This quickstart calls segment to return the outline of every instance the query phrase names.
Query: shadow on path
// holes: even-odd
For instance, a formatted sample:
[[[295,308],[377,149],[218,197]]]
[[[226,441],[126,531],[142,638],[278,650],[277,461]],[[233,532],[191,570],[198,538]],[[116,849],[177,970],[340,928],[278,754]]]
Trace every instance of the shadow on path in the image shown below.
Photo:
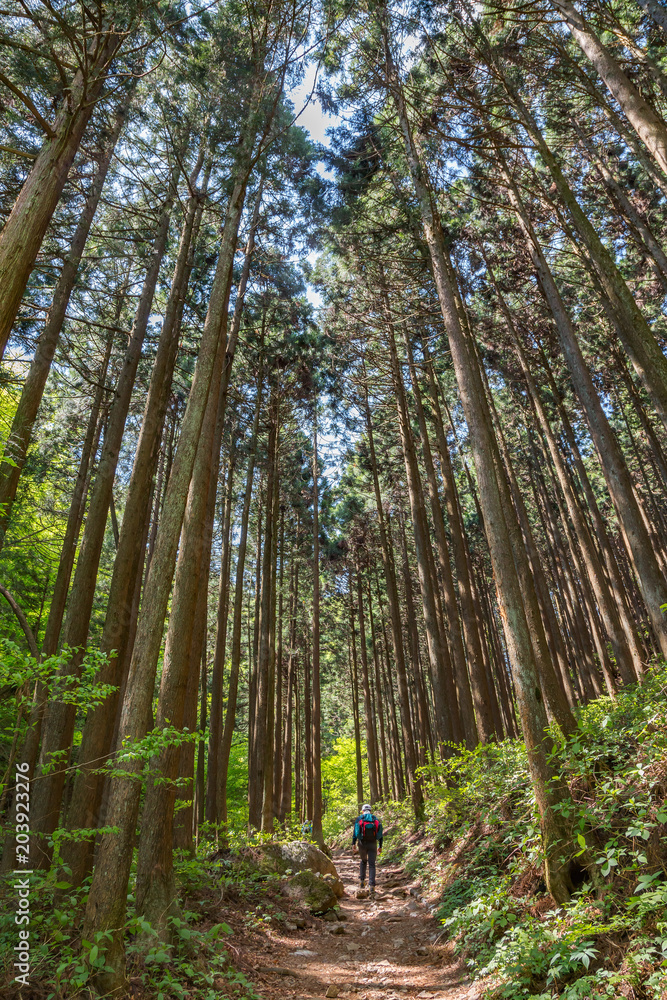
[[[440,928],[426,908],[416,899],[408,875],[398,866],[379,862],[376,899],[356,898],[358,883],[358,863],[351,851],[333,858],[347,893],[340,901],[341,921],[316,921],[317,927],[294,936],[275,930],[271,935],[273,945],[267,965],[256,965],[251,976],[258,994],[266,1000],[302,1000],[335,996],[352,1000],[401,1000],[409,998],[424,1000],[479,1000],[483,991],[482,983],[470,984],[462,964],[453,958],[451,946],[440,943]]]

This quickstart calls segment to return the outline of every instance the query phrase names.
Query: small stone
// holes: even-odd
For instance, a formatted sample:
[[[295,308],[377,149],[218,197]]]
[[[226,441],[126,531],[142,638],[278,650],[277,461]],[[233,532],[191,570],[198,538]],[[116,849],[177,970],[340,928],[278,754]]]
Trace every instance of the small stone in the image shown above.
[[[334,935],[344,935],[346,932],[345,928],[338,922],[333,928],[332,926],[331,933]]]
[[[429,953],[427,949],[423,947],[418,947],[416,950],[416,955],[421,956],[427,956]]]
[[[405,943],[403,938],[395,938],[393,942],[393,946],[396,948],[401,946]]]
[[[314,951],[305,949],[298,949],[292,953],[295,955],[302,956],[313,956],[316,954]]]
[[[364,899],[368,898],[369,894],[369,891],[365,889],[358,889],[356,893],[356,898],[359,899]]]
[[[337,922],[338,918],[335,909],[330,909],[322,914],[322,918],[326,921],[333,922]]]
[[[299,928],[297,928],[297,924],[290,921],[285,921],[284,926],[286,930],[291,931],[295,931]]]
[[[377,913],[377,917],[381,919],[386,919],[391,917],[392,915],[391,911],[386,910],[382,910]]]
[[[338,993],[338,988],[334,985],[330,985],[327,990],[325,994],[325,998],[337,998],[339,994]]]
[[[347,915],[343,913],[340,911],[336,911],[336,913],[338,921],[345,921],[348,919]]]
[[[350,942],[346,944],[346,949],[350,952],[355,952],[359,950],[360,946],[358,943],[354,942]]]
[[[306,926],[306,920],[301,917],[295,917],[293,921],[297,929],[304,929]]]

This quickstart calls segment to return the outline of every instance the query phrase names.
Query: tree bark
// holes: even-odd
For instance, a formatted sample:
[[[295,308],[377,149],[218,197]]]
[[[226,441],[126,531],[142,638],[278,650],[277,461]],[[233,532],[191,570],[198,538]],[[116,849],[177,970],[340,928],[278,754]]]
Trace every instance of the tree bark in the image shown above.
[[[408,332],[404,325],[403,331],[417,414],[433,524],[435,529],[436,546],[440,583],[444,593],[444,607],[446,614],[448,644],[450,648],[460,715],[467,748],[472,749],[479,741],[470,681],[468,674],[461,627],[442,509],[438,492],[436,476],[420,387],[416,374],[413,351]]]
[[[227,784],[230,756],[236,719],[241,656],[242,622],[244,587],[244,576],[250,508],[252,495],[263,387],[263,354],[260,354],[260,365],[257,381],[255,408],[246,474],[246,481],[237,555],[230,660],[226,714],[220,746],[213,751],[218,753],[217,769],[216,816],[221,832],[223,843],[227,843]],[[248,660],[249,674],[251,665],[250,655]]]
[[[667,10],[656,0],[637,0],[638,4],[648,15],[662,30],[664,35],[667,35]]]
[[[66,98],[23,186],[0,235],[0,286],[3,290],[0,306],[0,358],[2,357],[28,281],[48,226],[59,201],[72,164],[97,101],[101,94],[112,58],[123,38],[112,30],[98,37],[93,47],[88,47],[86,72],[78,70],[68,88]]]
[[[3,461],[0,467],[0,549],[3,543],[20,476],[25,462],[34,424],[55,353],[70,297],[75,285],[81,260],[116,145],[125,120],[131,95],[128,95],[124,104],[119,107],[105,145],[82,212],[54,291],[52,300],[36,349],[34,357],[24,383],[5,448]]]
[[[382,781],[385,797],[389,792],[389,779],[387,765],[387,743],[385,735],[384,702],[382,691],[379,660],[372,603],[371,583],[369,578],[367,584],[367,591],[371,637],[371,643],[374,662],[377,715],[379,721],[380,735],[379,744],[381,748]]]
[[[107,665],[100,673],[99,682],[113,685],[117,690],[98,707],[89,711],[84,726],[76,776],[67,816],[68,829],[94,828],[98,823],[104,777],[96,772],[99,760],[111,752],[118,706],[122,700],[136,627],[139,594],[146,550],[137,540],[143,538],[150,513],[153,477],[157,466],[177,352],[187,285],[194,261],[194,250],[202,214],[210,164],[206,170],[202,192],[194,194],[188,199],[171,286],[154,363],[129,485],[127,498],[113,570],[100,649],[108,656]],[[74,841],[63,845],[63,860],[71,869],[74,884],[79,884],[92,865],[92,841]],[[188,180],[193,188],[202,165],[201,154]],[[156,493],[157,511],[161,498],[161,483],[159,475]],[[153,527],[157,531],[157,515]]]
[[[551,741],[546,735],[547,722],[538,666],[525,612],[515,559],[525,559],[525,552],[515,552],[506,520],[510,513],[507,483],[502,481],[500,458],[485,400],[484,387],[459,320],[455,294],[450,282],[450,271],[440,219],[435,208],[424,165],[420,161],[412,134],[399,78],[391,52],[387,13],[383,8],[380,15],[380,27],[383,33],[387,86],[396,108],[413,185],[420,209],[425,238],[430,254],[435,282],[473,451],[485,524],[505,629],[522,727],[540,816],[545,854],[545,871],[549,890],[557,901],[563,902],[570,897],[572,886],[569,870],[570,858],[562,856],[562,844],[570,842],[569,832],[558,810],[564,791],[557,781],[548,757]]]
[[[318,428],[317,411],[319,400],[316,393],[313,403],[313,448],[312,465],[313,487],[313,597],[312,640],[313,644],[312,667],[312,756],[313,778],[313,838],[321,848],[324,844],[322,829],[322,790],[321,767],[321,701],[320,678],[320,570],[319,547],[319,476],[318,453]]]
[[[417,767],[404,654],[399,602],[395,568],[389,546],[382,502],[370,409],[368,401],[367,387],[364,387],[364,406],[369,448],[369,453],[378,517],[381,547],[389,607],[393,650],[399,691],[401,725],[407,772],[415,816],[421,817],[423,810],[423,795],[422,784],[416,774]]]
[[[494,64],[501,77],[505,88],[520,116],[523,124],[547,166],[561,198],[596,268],[609,305],[615,317],[615,329],[638,374],[644,383],[663,422],[667,428],[667,360],[646,320],[637,305],[611,254],[579,204],[562,171],[561,167],[545,141],[534,117],[521,98],[517,90],[504,75],[494,60]]]
[[[156,545],[147,578],[121,718],[119,738],[140,740],[145,734],[166,613],[191,478],[219,346],[225,337],[232,264],[248,178],[251,170],[254,132],[248,129],[241,143],[234,173],[235,179],[227,208],[219,255],[192,384],[168,483]],[[88,940],[99,930],[111,930],[112,937],[106,957],[108,966],[114,971],[100,974],[98,987],[108,990],[116,988],[124,983],[124,949],[121,935],[132,852],[131,848],[140,798],[140,785],[130,777],[138,768],[137,762],[127,761],[128,778],[112,778],[107,818],[108,825],[117,827],[120,832],[105,834],[101,841],[84,919],[84,935]]]
[[[667,656],[667,623],[660,607],[667,602],[667,587],[652,549],[650,539],[637,504],[625,461],[615,436],[609,424],[582,355],[574,330],[514,181],[503,168],[505,180],[510,198],[527,241],[529,250],[547,301],[554,316],[560,339],[561,346],[575,390],[583,408],[589,430],[596,448],[605,479],[629,548],[644,600],[663,654]]]
[[[587,24],[583,17],[569,0],[551,0],[552,6],[560,12],[571,33],[621,108],[631,124],[663,171],[667,172],[667,128],[665,124],[623,72],[616,59]]]
[[[420,478],[403,386],[387,299],[383,293],[385,317],[387,321],[387,339],[391,360],[397,410],[409,497],[426,634],[432,688],[434,700],[437,739],[441,747],[441,753],[447,754],[443,747],[452,742],[459,742],[463,738],[449,650],[444,642],[439,626],[437,606],[428,558],[431,550],[424,513]]]
[[[359,636],[362,672],[362,682],[364,701],[367,755],[368,761],[370,800],[371,804],[378,802],[380,797],[378,783],[378,767],[377,746],[372,702],[367,649],[361,573],[357,565],[356,576],[356,588],[359,630]]]
[[[349,661],[355,748],[355,758],[356,786],[358,805],[360,810],[364,800],[363,779],[359,701],[358,670],[356,642],[355,612],[352,593],[351,576],[351,571],[349,577],[350,640],[349,649]]]
[[[89,623],[95,596],[95,585],[104,539],[113,486],[124,430],[160,269],[166,247],[173,200],[176,193],[177,173],[174,169],[168,195],[161,212],[150,262],[140,296],[126,354],[111,406],[101,454],[91,493],[84,532],[68,603],[68,612],[64,628],[64,644],[75,652],[66,669],[67,674],[78,674],[87,642]],[[37,782],[32,802],[34,830],[42,837],[50,835],[57,825],[76,716],[76,706],[53,703],[46,713]],[[33,864],[42,866],[50,853],[41,849]],[[47,772],[43,770],[57,759],[58,766]]]

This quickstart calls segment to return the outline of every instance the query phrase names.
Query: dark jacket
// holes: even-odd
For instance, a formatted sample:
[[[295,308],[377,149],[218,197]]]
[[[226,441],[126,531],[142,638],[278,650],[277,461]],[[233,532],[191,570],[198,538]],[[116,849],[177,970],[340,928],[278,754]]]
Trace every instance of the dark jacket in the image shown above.
[[[377,819],[378,823],[377,842],[378,847],[382,850],[383,842],[383,829],[381,820],[380,820],[371,813],[366,812],[360,815],[355,822],[352,844],[355,845],[357,841],[361,842],[361,836],[360,823],[362,819],[369,820]]]

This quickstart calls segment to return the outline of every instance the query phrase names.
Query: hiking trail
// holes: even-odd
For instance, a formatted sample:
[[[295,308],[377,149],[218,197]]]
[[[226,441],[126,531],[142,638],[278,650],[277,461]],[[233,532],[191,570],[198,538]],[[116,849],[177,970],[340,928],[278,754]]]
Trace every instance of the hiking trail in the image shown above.
[[[335,854],[333,859],[347,892],[340,902],[340,918],[312,918],[304,929],[293,931],[273,926],[267,933],[265,955],[253,954],[241,945],[238,956],[258,994],[266,1000],[303,1000],[307,998],[352,997],[356,1000],[480,1000],[484,987],[481,982],[471,983],[462,962],[454,957],[452,945],[443,940],[442,930],[417,893],[417,888],[401,866],[379,860],[376,899],[358,898],[358,856],[346,851]]]

